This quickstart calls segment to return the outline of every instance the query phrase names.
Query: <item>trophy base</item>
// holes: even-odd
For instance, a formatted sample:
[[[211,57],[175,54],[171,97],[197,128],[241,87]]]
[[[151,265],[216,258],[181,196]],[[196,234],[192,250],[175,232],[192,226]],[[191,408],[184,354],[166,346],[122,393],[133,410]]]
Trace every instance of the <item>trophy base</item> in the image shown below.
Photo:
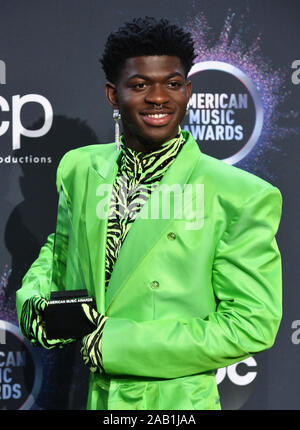
[[[80,338],[90,333],[96,329],[96,326],[89,321],[84,312],[81,305],[85,303],[95,308],[95,300],[87,295],[87,290],[74,290],[72,291],[66,291],[52,292],[47,307],[44,312],[44,317],[46,334],[48,339],[59,339]]]

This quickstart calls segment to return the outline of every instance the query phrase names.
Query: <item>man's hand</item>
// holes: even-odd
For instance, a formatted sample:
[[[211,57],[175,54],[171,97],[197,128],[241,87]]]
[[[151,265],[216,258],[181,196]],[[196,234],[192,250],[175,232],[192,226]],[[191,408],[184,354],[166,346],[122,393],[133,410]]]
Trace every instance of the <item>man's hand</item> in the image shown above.
[[[47,349],[52,349],[56,347],[61,348],[67,344],[71,342],[75,341],[75,339],[54,339],[48,340],[47,337],[43,317],[43,313],[48,305],[47,301],[43,298],[39,296],[33,296],[25,302],[22,309],[21,318],[21,329],[26,338],[34,345],[40,345]]]
[[[82,308],[84,312],[87,317],[96,327],[94,331],[82,339],[82,343],[83,345],[80,351],[82,355],[85,366],[86,365],[90,368],[91,372],[97,372],[104,373],[102,358],[101,343],[102,345],[102,336],[104,325],[107,319],[104,315],[100,314],[93,308],[86,304],[82,304]]]

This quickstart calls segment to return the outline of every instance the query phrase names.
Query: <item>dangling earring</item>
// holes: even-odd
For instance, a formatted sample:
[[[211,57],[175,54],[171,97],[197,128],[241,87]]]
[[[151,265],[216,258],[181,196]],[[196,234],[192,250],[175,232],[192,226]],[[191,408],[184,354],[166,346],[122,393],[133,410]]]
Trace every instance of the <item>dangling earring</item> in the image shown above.
[[[121,118],[121,116],[118,109],[114,109],[113,114],[113,118],[115,121],[115,146],[117,151],[120,150],[120,128],[119,121]]]

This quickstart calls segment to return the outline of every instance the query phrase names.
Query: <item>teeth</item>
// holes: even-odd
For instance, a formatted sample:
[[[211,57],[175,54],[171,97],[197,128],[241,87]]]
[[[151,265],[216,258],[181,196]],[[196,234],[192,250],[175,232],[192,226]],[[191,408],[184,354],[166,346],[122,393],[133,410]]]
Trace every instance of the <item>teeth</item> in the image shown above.
[[[153,118],[162,118],[168,115],[166,114],[147,114],[148,117]]]

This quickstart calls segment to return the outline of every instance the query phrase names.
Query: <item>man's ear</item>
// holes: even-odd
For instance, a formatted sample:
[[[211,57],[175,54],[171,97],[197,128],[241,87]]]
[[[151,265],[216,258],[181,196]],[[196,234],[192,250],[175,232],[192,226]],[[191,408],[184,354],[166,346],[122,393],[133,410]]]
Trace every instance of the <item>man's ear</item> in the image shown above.
[[[115,109],[119,108],[118,107],[117,94],[116,85],[110,82],[107,82],[105,86],[105,92],[107,100],[111,107],[112,107]]]
[[[190,80],[187,80],[186,83],[186,87],[187,91],[188,101],[190,100],[192,89],[192,84]]]

